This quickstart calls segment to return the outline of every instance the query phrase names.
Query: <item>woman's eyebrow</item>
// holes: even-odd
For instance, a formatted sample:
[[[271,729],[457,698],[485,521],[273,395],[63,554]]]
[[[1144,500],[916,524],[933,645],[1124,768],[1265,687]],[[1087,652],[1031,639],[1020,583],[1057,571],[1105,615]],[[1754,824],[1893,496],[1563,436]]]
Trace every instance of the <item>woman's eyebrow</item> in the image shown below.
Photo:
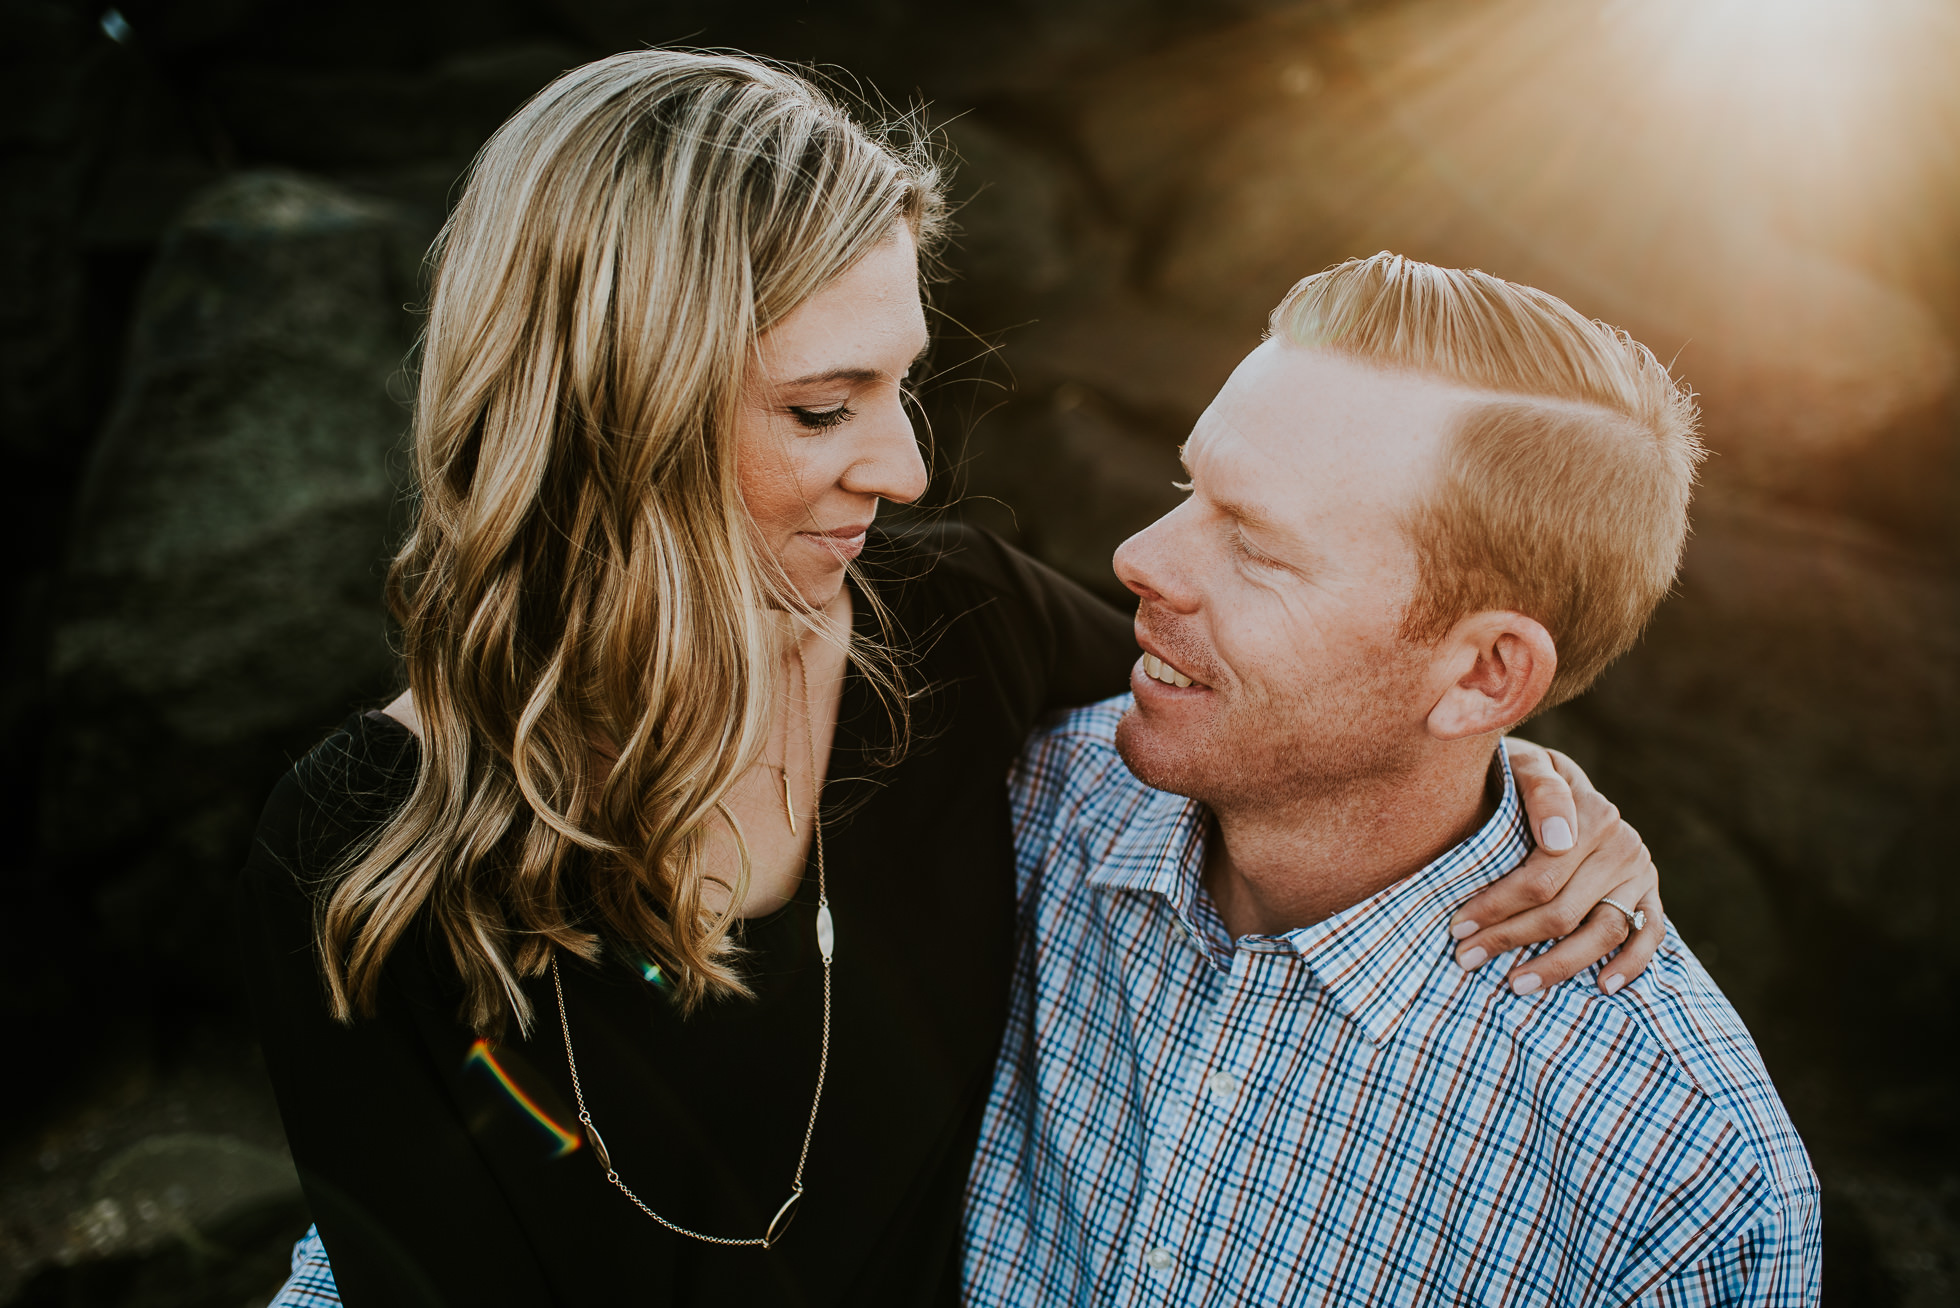
[[[885,374],[880,370],[861,366],[830,369],[777,384],[786,387],[794,387],[842,382],[858,384],[873,382],[884,379]],[[917,352],[910,362],[907,370],[916,365],[930,352],[929,342]]]
[[[834,369],[793,379],[779,384],[786,387],[796,387],[838,382],[865,383],[878,380],[882,375],[878,370],[859,367]]]

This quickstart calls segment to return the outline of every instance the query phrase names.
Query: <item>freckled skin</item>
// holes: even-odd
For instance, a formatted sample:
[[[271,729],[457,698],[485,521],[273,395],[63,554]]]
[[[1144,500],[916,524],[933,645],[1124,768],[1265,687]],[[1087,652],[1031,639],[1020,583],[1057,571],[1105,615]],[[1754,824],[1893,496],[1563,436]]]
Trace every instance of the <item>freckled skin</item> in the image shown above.
[[[838,637],[849,631],[851,607],[844,571],[883,500],[909,502],[925,491],[927,474],[904,403],[903,379],[929,339],[918,285],[916,245],[903,228],[764,334],[735,429],[739,489],[760,544],[777,560],[795,590]],[[762,761],[747,772],[726,801],[742,830],[751,859],[751,879],[740,911],[745,917],[766,914],[788,900],[801,878],[812,832],[808,814],[826,762],[846,672],[842,644],[788,630],[797,635],[804,662],[788,657],[780,669],[779,726]],[[710,873],[732,887],[739,865],[735,842],[724,831],[711,835],[707,855]],[[785,776],[799,820],[794,831],[786,819]],[[710,906],[724,894],[710,886]]]
[[[1201,418],[1184,451],[1193,489],[1184,503],[1117,550],[1116,573],[1139,598],[1136,628],[1142,646],[1201,684],[1181,689],[1134,671],[1136,706],[1120,724],[1116,744],[1133,773],[1150,785],[1205,801],[1216,822],[1206,881],[1233,931],[1282,930],[1319,920],[1405,876],[1474,830],[1486,810],[1486,771],[1499,734],[1541,698],[1556,659],[1542,627],[1520,614],[1477,614],[1431,647],[1402,641],[1399,628],[1417,577],[1417,559],[1401,525],[1435,474],[1445,437],[1471,392],[1437,381],[1274,340],[1252,352]]]
[[[826,609],[842,595],[846,555],[809,534],[870,525],[880,499],[905,503],[924,493],[927,475],[903,400],[903,379],[929,338],[918,288],[916,245],[903,229],[764,334],[734,432],[740,492],[763,548],[780,561],[793,586],[813,608]]]
[[[1443,429],[1460,402],[1459,390],[1390,374],[1347,360],[1269,341],[1248,357],[1199,421],[1184,451],[1195,489],[1184,504],[1118,549],[1116,570],[1141,595],[1137,623],[1140,641],[1210,689],[1207,694],[1163,695],[1161,684],[1140,677],[1139,704],[1118,736],[1126,758],[1145,781],[1221,806],[1319,789],[1374,771],[1393,770],[1423,738],[1419,665],[1396,635],[1415,576],[1415,556],[1397,523],[1425,482]],[[1231,509],[1253,510],[1261,520],[1238,518]]]

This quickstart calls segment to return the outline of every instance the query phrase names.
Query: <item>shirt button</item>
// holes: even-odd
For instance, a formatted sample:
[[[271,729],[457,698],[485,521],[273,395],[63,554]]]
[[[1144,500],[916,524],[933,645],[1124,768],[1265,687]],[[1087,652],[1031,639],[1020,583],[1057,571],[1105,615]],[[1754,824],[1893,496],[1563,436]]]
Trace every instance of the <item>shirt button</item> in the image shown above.
[[[1167,1270],[1173,1266],[1175,1260],[1173,1252],[1169,1248],[1159,1247],[1150,1250],[1145,1256],[1144,1260],[1151,1269],[1159,1271]]]
[[[1238,1092],[1239,1082],[1233,1075],[1221,1071],[1210,1076],[1206,1084],[1209,1095],[1215,1101],[1223,1101],[1231,1098]]]

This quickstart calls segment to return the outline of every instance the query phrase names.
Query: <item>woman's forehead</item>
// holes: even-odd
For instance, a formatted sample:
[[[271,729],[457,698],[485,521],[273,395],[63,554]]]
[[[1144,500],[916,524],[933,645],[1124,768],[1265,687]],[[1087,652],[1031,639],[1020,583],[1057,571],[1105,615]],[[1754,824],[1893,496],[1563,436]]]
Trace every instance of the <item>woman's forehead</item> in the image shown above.
[[[909,233],[882,244],[764,333],[759,344],[764,371],[776,385],[866,380],[902,375],[928,343],[928,333],[918,283],[916,250]]]

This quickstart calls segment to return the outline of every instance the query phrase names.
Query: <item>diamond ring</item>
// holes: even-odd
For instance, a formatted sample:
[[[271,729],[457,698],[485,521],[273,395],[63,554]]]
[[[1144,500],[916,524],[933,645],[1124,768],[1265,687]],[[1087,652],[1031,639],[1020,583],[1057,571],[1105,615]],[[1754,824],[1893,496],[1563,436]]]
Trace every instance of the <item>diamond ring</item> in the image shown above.
[[[1647,918],[1643,909],[1630,909],[1610,897],[1604,899],[1600,902],[1612,906],[1626,916],[1632,931],[1637,932],[1645,928]]]

